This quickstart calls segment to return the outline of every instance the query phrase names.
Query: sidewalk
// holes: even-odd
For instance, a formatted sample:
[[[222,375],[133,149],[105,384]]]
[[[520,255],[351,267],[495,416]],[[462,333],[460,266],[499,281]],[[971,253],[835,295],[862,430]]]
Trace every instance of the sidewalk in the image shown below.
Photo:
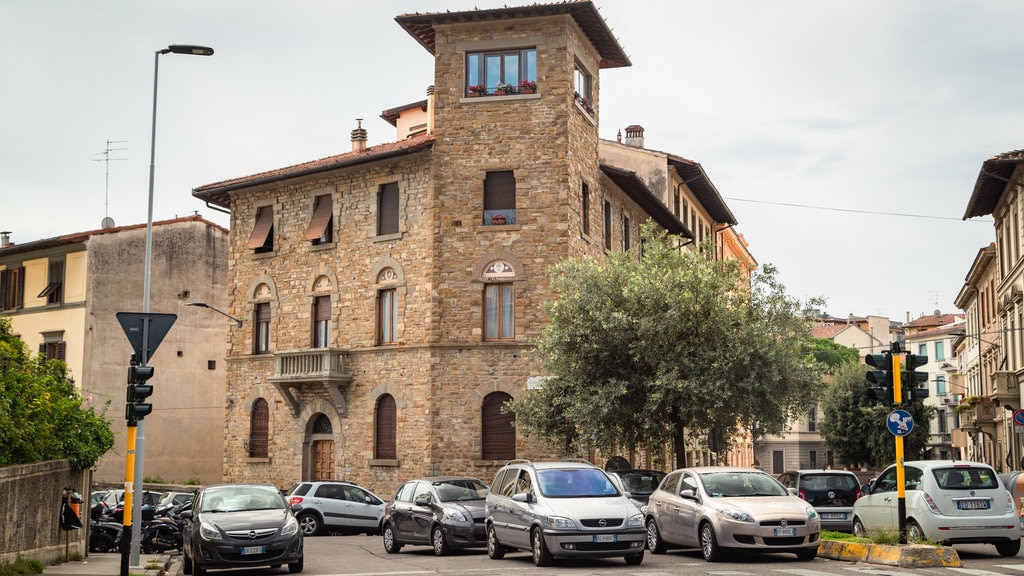
[[[108,553],[90,553],[83,561],[72,561],[57,565],[45,566],[43,576],[119,576],[121,572],[121,554],[114,552]],[[172,564],[180,564],[180,554],[176,553],[172,554],[140,554],[139,560],[140,566],[128,566],[129,574],[135,576],[160,576]]]

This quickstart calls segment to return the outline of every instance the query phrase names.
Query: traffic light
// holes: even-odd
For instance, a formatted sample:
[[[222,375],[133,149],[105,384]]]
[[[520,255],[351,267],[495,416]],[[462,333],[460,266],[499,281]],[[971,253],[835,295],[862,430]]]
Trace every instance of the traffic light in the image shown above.
[[[867,354],[865,360],[866,365],[876,368],[866,372],[867,388],[867,393],[869,400],[892,404],[893,400],[892,354],[888,351],[880,354]]]
[[[130,422],[137,422],[152,412],[152,404],[144,402],[153,392],[153,386],[145,383],[154,375],[154,368],[150,366],[134,365],[129,367],[127,392],[126,419]]]
[[[928,377],[928,373],[917,371],[915,369],[928,363],[928,356],[921,355],[907,354],[906,357],[904,370],[901,375],[902,390],[904,391],[904,401],[907,402],[921,400],[929,396],[929,388],[927,387]],[[923,384],[924,386],[918,387]]]

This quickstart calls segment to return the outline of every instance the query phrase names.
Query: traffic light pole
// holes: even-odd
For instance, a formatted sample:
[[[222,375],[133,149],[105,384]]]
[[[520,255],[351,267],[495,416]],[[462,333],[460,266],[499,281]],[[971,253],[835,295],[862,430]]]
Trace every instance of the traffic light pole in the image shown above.
[[[899,543],[907,544],[906,523],[905,478],[903,436],[895,435],[895,454],[897,466],[897,491],[898,499],[897,503],[898,523]],[[902,393],[899,348],[898,343],[892,345],[892,367],[893,399],[896,404],[902,404]]]
[[[119,549],[121,554],[120,563],[120,576],[129,576],[130,552],[132,540],[133,483],[134,479],[133,474],[135,462],[136,422],[129,420],[127,426],[126,468],[125,473],[124,503],[122,520],[123,524]]]

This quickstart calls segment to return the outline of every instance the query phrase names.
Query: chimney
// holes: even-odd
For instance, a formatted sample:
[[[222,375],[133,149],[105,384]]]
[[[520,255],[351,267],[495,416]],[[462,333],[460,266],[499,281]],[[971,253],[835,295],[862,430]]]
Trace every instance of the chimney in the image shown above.
[[[626,127],[626,135],[625,144],[628,146],[644,149],[644,128],[639,125],[631,125]]]
[[[622,143],[622,132],[620,128],[617,132],[616,139],[617,143]]]
[[[10,231],[2,231],[0,234],[0,249],[8,248],[14,245],[10,241],[10,237],[11,233]]]
[[[432,135],[434,132],[434,119],[435,97],[435,85],[431,85],[427,87],[427,133]]]
[[[352,148],[352,152],[362,152],[366,150],[367,132],[361,125],[362,119],[357,119],[358,127],[351,132]]]

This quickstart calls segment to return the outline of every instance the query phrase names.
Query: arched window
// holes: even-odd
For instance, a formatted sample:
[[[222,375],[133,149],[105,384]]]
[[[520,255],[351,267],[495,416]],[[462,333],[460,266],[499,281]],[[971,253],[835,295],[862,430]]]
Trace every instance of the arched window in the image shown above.
[[[397,412],[395,399],[390,394],[384,394],[377,401],[375,417],[375,443],[374,458],[379,459],[397,459],[396,440],[396,426]]]
[[[258,458],[269,458],[268,449],[269,423],[269,407],[267,401],[262,398],[258,398],[254,403],[251,410],[250,419],[250,432],[247,444],[248,446],[249,457]]]
[[[492,392],[485,397],[482,404],[482,459],[489,460],[508,460],[516,458],[516,437],[514,425],[515,416],[513,412],[502,413],[502,408],[505,403],[513,400],[511,396],[502,392]]]

